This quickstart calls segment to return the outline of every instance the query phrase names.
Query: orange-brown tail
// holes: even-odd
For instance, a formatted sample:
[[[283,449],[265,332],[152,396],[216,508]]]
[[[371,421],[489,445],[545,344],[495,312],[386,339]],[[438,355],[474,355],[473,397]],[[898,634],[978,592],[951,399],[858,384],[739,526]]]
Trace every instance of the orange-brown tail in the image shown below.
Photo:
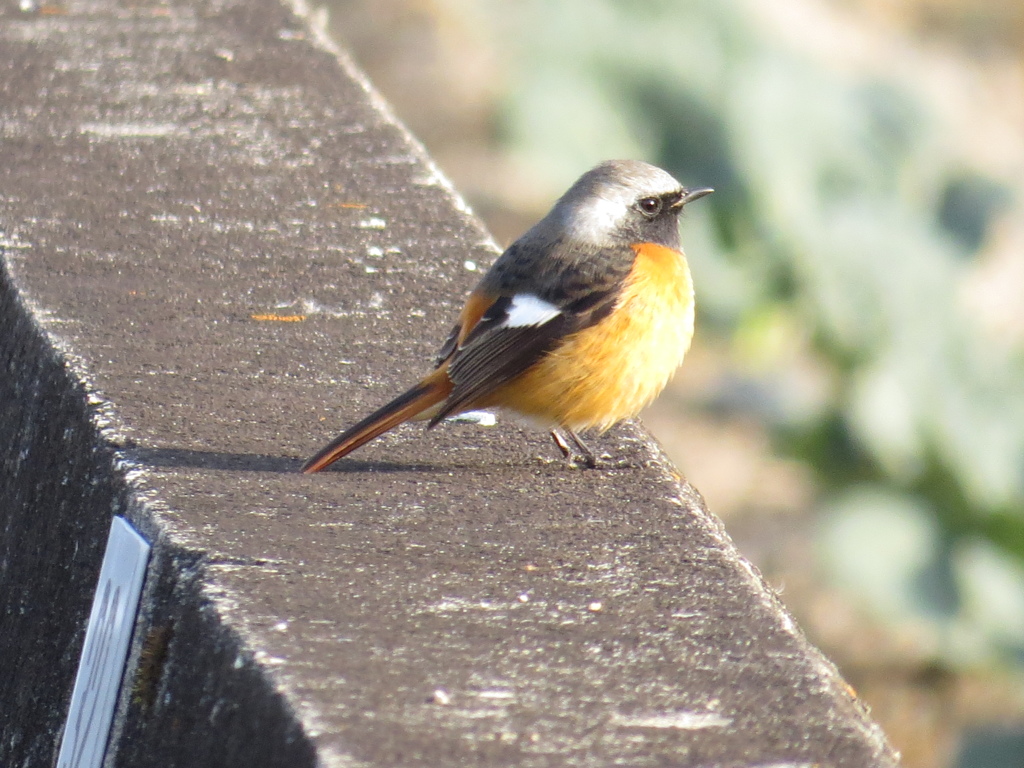
[[[341,434],[312,457],[304,464],[301,471],[307,474],[318,472],[361,446],[445,399],[453,388],[446,373],[442,368]]]

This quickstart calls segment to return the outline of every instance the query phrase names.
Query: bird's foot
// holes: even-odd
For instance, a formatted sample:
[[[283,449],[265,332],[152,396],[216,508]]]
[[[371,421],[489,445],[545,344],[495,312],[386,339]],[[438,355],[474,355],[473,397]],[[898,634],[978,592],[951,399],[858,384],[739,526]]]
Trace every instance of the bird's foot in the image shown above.
[[[567,428],[551,429],[551,435],[555,443],[567,461],[570,467],[584,469],[594,469],[599,467],[598,459],[590,449],[579,437],[575,432]]]

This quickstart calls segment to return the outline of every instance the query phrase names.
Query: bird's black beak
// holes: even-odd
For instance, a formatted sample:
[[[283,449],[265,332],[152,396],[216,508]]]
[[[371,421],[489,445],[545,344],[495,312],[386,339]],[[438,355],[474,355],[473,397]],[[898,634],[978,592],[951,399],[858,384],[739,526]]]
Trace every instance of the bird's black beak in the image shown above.
[[[677,202],[672,205],[672,208],[679,209],[691,202],[706,196],[715,191],[711,188],[701,188],[692,190],[686,189],[683,190],[681,195]]]

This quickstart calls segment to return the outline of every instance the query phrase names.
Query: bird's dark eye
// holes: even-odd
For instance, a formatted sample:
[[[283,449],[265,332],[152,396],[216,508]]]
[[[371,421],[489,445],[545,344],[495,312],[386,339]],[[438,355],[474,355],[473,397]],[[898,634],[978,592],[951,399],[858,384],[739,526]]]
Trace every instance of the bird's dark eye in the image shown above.
[[[655,217],[662,210],[662,202],[660,198],[656,197],[645,197],[638,201],[637,205],[642,214],[649,218]]]

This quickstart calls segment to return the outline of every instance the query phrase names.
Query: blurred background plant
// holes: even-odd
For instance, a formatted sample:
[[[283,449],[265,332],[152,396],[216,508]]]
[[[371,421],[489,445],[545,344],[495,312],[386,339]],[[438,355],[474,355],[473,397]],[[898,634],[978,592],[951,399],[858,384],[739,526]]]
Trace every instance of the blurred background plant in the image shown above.
[[[687,211],[682,230],[699,291],[698,339],[683,372],[644,419],[738,541],[874,710],[909,766],[1024,766],[1024,50],[1024,7],[1019,0],[780,0],[646,0],[518,0],[332,0],[331,27],[505,245],[526,228],[581,171],[608,157],[637,157],[658,163],[689,184],[716,186],[718,193]]]

